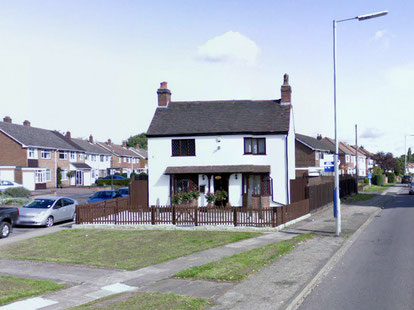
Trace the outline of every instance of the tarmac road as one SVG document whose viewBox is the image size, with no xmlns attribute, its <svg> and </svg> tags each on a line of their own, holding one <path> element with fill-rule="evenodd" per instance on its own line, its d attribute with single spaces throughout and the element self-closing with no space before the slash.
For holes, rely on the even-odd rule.
<svg viewBox="0 0 414 310">
<path fill-rule="evenodd" d="M 408 189 L 404 186 L 395 198 L 369 225 L 363 233 L 354 243 L 348 251 L 322 281 L 308 296 L 299 308 L 300 310 L 327 309 L 343 310 L 366 309 L 414 309 L 414 196 L 408 195 Z"/>
</svg>

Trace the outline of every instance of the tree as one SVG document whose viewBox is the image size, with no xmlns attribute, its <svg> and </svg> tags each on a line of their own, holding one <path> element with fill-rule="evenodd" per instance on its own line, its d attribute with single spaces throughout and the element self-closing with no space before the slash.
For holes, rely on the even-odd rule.
<svg viewBox="0 0 414 310">
<path fill-rule="evenodd" d="M 374 155 L 374 159 L 378 166 L 386 172 L 390 172 L 398 170 L 399 166 L 399 165 L 396 159 L 394 158 L 392 153 L 389 153 L 379 152 Z"/>
<path fill-rule="evenodd" d="M 407 161 L 408 163 L 413 162 L 413 156 L 411 148 L 412 147 L 408 148 L 407 157 Z"/>
<path fill-rule="evenodd" d="M 138 146 L 138 147 L 143 149 L 147 149 L 147 137 L 145 133 L 142 133 L 134 136 L 130 136 L 127 141 L 127 146 L 131 147 L 135 147 Z"/>
</svg>

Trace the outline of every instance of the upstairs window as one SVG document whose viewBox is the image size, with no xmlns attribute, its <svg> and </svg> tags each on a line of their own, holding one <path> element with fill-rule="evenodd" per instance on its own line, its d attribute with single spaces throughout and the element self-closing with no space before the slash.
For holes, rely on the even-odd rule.
<svg viewBox="0 0 414 310">
<path fill-rule="evenodd" d="M 42 150 L 41 153 L 41 158 L 44 159 L 51 159 L 51 151 L 49 150 Z"/>
<path fill-rule="evenodd" d="M 79 153 L 79 160 L 83 160 L 83 154 L 81 153 Z"/>
<path fill-rule="evenodd" d="M 37 150 L 33 148 L 29 148 L 28 151 L 28 158 L 31 159 L 37 159 Z"/>
<path fill-rule="evenodd" d="M 172 156 L 195 156 L 195 139 L 175 139 L 173 140 L 172 141 Z"/>
<path fill-rule="evenodd" d="M 68 159 L 67 158 L 67 153 L 65 152 L 60 151 L 59 154 L 59 159 L 64 160 Z"/>
<path fill-rule="evenodd" d="M 105 158 L 105 156 L 104 155 L 100 155 L 100 162 L 104 162 Z"/>
<path fill-rule="evenodd" d="M 261 155 L 266 155 L 266 142 L 265 138 L 244 138 L 244 154 Z"/>
<path fill-rule="evenodd" d="M 70 152 L 70 159 L 72 160 L 76 160 L 76 153 L 74 152 Z"/>
</svg>

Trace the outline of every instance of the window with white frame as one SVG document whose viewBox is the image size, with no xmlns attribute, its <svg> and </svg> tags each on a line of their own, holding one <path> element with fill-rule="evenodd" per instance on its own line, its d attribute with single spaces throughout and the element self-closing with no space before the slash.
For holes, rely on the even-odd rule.
<svg viewBox="0 0 414 310">
<path fill-rule="evenodd" d="M 76 152 L 70 152 L 70 160 L 76 160 Z"/>
<path fill-rule="evenodd" d="M 44 159 L 51 159 L 51 151 L 49 150 L 42 150 L 41 153 L 41 158 Z"/>
<path fill-rule="evenodd" d="M 355 162 L 356 157 L 355 156 L 351 156 L 351 159 L 352 163 L 356 163 Z"/>
<path fill-rule="evenodd" d="M 89 160 L 89 155 L 87 153 L 85 156 L 85 160 Z"/>
<path fill-rule="evenodd" d="M 345 155 L 345 162 L 348 163 L 350 162 L 350 155 Z"/>
<path fill-rule="evenodd" d="M 67 152 L 61 151 L 59 153 L 59 159 L 61 160 L 65 160 L 69 157 L 68 156 Z"/>
<path fill-rule="evenodd" d="M 106 156 L 106 161 L 110 161 L 110 156 Z"/>
<path fill-rule="evenodd" d="M 315 154 L 315 160 L 319 160 L 320 158 L 320 152 L 316 151 Z"/>
<path fill-rule="evenodd" d="M 124 164 L 125 163 L 127 162 L 127 158 L 125 156 L 123 159 Z"/>
<path fill-rule="evenodd" d="M 128 164 L 129 163 L 131 162 L 131 158 L 129 156 L 127 159 Z"/>
<path fill-rule="evenodd" d="M 92 161 L 96 161 L 96 155 L 92 155 L 91 158 Z"/>
<path fill-rule="evenodd" d="M 46 182 L 51 182 L 51 171 L 50 169 L 46 169 L 46 173 L 45 174 L 46 178 Z"/>
<path fill-rule="evenodd" d="M 61 172 L 61 180 L 66 180 L 68 179 L 67 172 L 69 172 L 65 169 L 62 169 Z"/>
<path fill-rule="evenodd" d="M 79 160 L 83 160 L 83 158 L 84 154 L 80 153 L 79 154 Z"/>
<path fill-rule="evenodd" d="M 28 148 L 28 158 L 31 159 L 36 159 L 38 158 L 38 154 L 36 149 L 32 148 Z"/>
<path fill-rule="evenodd" d="M 46 181 L 46 171 L 43 169 L 38 169 L 36 170 L 35 171 L 35 183 L 37 184 L 41 183 L 45 183 Z"/>
<path fill-rule="evenodd" d="M 105 158 L 105 156 L 104 155 L 100 155 L 100 162 L 104 162 Z"/>
<path fill-rule="evenodd" d="M 119 157 L 119 163 L 121 163 L 121 157 Z"/>
</svg>

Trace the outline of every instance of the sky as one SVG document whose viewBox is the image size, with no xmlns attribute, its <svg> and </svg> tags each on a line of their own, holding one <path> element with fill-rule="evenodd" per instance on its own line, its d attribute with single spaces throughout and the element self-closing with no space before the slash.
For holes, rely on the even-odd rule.
<svg viewBox="0 0 414 310">
<path fill-rule="evenodd" d="M 290 76 L 296 133 L 334 137 L 332 34 L 332 21 L 385 10 L 391 12 L 384 17 L 363 21 L 352 20 L 338 24 L 337 35 L 338 135 L 341 140 L 354 144 L 356 123 L 358 127 L 358 144 L 373 152 L 383 151 L 401 155 L 404 151 L 405 135 L 414 134 L 414 110 L 411 102 L 414 97 L 414 17 L 414 2 L 401 0 L 327 1 L 318 0 L 194 1 L 90 1 L 86 0 L 46 1 L 0 1 L 0 117 L 10 116 L 16 124 L 28 119 L 32 126 L 71 132 L 74 137 L 88 137 L 91 133 L 96 140 L 105 141 L 109 138 L 119 143 L 131 136 L 147 130 L 157 105 L 157 91 L 161 81 L 167 81 L 174 101 L 236 99 L 279 99 L 284 72 Z M 414 137 L 407 136 L 407 146 L 414 146 Z"/>
</svg>

